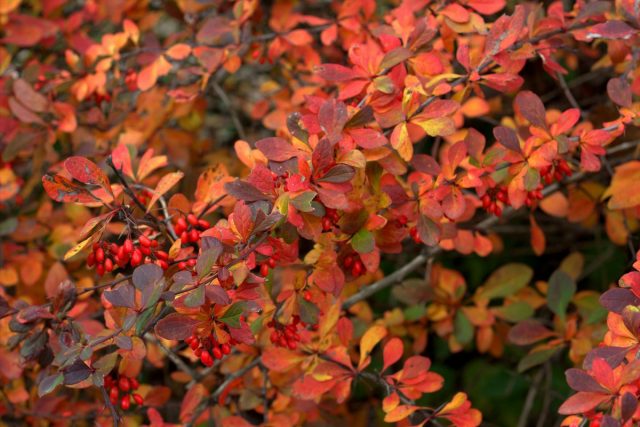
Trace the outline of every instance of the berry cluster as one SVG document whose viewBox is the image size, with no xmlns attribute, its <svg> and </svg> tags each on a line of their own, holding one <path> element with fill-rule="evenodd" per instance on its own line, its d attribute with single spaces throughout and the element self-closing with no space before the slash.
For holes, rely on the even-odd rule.
<svg viewBox="0 0 640 427">
<path fill-rule="evenodd" d="M 338 222 L 339 218 L 339 216 L 336 210 L 335 209 L 325 208 L 325 212 L 326 211 L 325 215 L 322 219 L 322 230 L 325 232 L 330 231 L 334 225 Z"/>
<path fill-rule="evenodd" d="M 355 254 L 350 254 L 345 256 L 343 260 L 343 267 L 348 270 L 350 270 L 352 277 L 358 277 L 365 273 L 366 269 L 363 263 L 358 255 L 354 253 Z"/>
<path fill-rule="evenodd" d="M 503 207 L 501 204 L 505 205 L 509 204 L 508 192 L 506 187 L 500 186 L 488 190 L 481 198 L 482 206 L 487 212 L 493 214 L 498 217 L 502 215 Z"/>
<path fill-rule="evenodd" d="M 273 179 L 274 187 L 277 189 L 282 187 L 283 191 L 288 192 L 289 191 L 287 182 L 286 182 L 289 177 L 290 176 L 288 171 L 285 171 L 282 175 L 278 175 L 275 171 L 271 171 L 272 179 Z"/>
<path fill-rule="evenodd" d="M 181 270 L 191 270 L 193 275 L 197 274 L 196 273 L 194 269 L 197 263 L 197 259 L 196 258 L 192 258 L 185 261 L 180 261 L 178 264 L 178 268 Z"/>
<path fill-rule="evenodd" d="M 210 228 L 211 226 L 209 222 L 203 219 L 200 219 L 195 215 L 191 213 L 184 217 L 180 217 L 174 226 L 175 233 L 180 239 L 182 243 L 195 243 L 199 241 L 201 232 Z"/>
<path fill-rule="evenodd" d="M 276 253 L 275 253 L 270 257 L 268 258 L 260 264 L 260 275 L 264 277 L 268 276 L 270 269 L 274 268 L 277 264 L 277 262 L 280 258 L 280 254 Z"/>
<path fill-rule="evenodd" d="M 409 229 L 410 236 L 414 241 L 417 244 L 422 244 L 422 241 L 419 235 L 419 232 L 416 226 L 412 227 Z"/>
<path fill-rule="evenodd" d="M 571 176 L 573 172 L 570 168 L 568 163 L 563 159 L 559 159 L 554 161 L 552 165 L 544 167 L 540 171 L 540 175 L 547 185 L 552 183 L 554 180 L 561 181 L 565 177 Z"/>
<path fill-rule="evenodd" d="M 122 410 L 127 410 L 130 408 L 131 402 L 139 406 L 143 405 L 143 397 L 137 393 L 133 392 L 139 388 L 139 382 L 134 378 L 128 378 L 124 376 L 121 376 L 117 379 L 111 376 L 106 376 L 104 379 L 104 386 L 107 391 L 108 389 L 110 401 L 114 405 L 119 405 Z"/>
<path fill-rule="evenodd" d="M 232 347 L 238 343 L 231 337 L 230 342 L 221 344 L 216 338 L 212 332 L 210 335 L 203 338 L 193 335 L 185 340 L 185 342 L 192 350 L 195 355 L 200 358 L 200 360 L 206 367 L 211 367 L 216 359 L 221 359 L 226 355 L 230 354 Z"/>
<path fill-rule="evenodd" d="M 279 347 L 288 348 L 293 351 L 297 348 L 297 344 L 300 340 L 300 337 L 297 331 L 299 327 L 304 327 L 304 323 L 302 323 L 300 317 L 297 315 L 293 315 L 291 324 L 285 325 L 276 321 L 272 320 L 267 323 L 267 327 L 275 329 L 270 333 L 270 342 Z"/>
<path fill-rule="evenodd" d="M 128 265 L 132 267 L 136 267 L 144 263 L 149 263 L 154 262 L 164 270 L 168 269 L 168 254 L 162 250 L 158 250 L 159 244 L 157 240 L 152 240 L 142 234 L 138 240 L 138 244 L 134 244 L 132 240 L 128 238 L 120 245 L 113 243 L 101 241 L 93 244 L 93 248 L 87 259 L 87 267 L 96 267 L 96 273 L 100 276 L 112 271 L 117 267 L 124 268 Z"/>
</svg>

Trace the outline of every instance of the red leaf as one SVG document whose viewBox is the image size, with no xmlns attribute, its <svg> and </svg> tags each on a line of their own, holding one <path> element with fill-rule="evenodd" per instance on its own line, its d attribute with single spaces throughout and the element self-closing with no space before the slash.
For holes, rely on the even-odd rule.
<svg viewBox="0 0 640 427">
<path fill-rule="evenodd" d="M 515 108 L 518 113 L 529 121 L 534 126 L 545 129 L 546 127 L 545 109 L 543 103 L 537 95 L 530 91 L 521 91 L 516 97 L 514 103 Z"/>
<path fill-rule="evenodd" d="M 511 342 L 518 345 L 529 345 L 549 337 L 554 336 L 554 333 L 536 320 L 526 320 L 512 327 L 509 332 L 508 337 Z"/>
<path fill-rule="evenodd" d="M 522 153 L 518 138 L 514 130 L 503 126 L 499 126 L 493 129 L 493 134 L 497 141 L 504 147 L 517 153 Z"/>
<path fill-rule="evenodd" d="M 400 338 L 394 337 L 385 344 L 383 351 L 383 360 L 384 362 L 382 370 L 383 372 L 401 358 L 403 354 L 404 348 L 402 340 Z"/>
<path fill-rule="evenodd" d="M 583 392 L 578 392 L 565 401 L 558 410 L 559 414 L 567 415 L 583 413 L 591 410 L 600 404 L 610 399 L 610 396 L 599 393 Z"/>
<path fill-rule="evenodd" d="M 177 313 L 171 313 L 156 324 L 155 329 L 156 334 L 163 338 L 170 340 L 182 340 L 192 335 L 196 326 L 198 323 L 196 319 Z"/>
<path fill-rule="evenodd" d="M 107 176 L 96 164 L 85 158 L 80 156 L 74 156 L 68 158 L 64 163 L 65 168 L 74 179 L 85 184 L 98 185 L 110 192 L 110 184 Z"/>
<path fill-rule="evenodd" d="M 276 137 L 271 137 L 269 138 L 265 138 L 260 140 L 255 143 L 256 147 L 270 160 L 280 162 L 285 161 L 297 155 L 298 154 L 298 150 L 286 140 Z"/>
<path fill-rule="evenodd" d="M 315 72 L 323 78 L 327 80 L 337 82 L 341 82 L 350 80 L 355 79 L 359 77 L 352 69 L 338 64 L 323 64 L 316 67 Z"/>
<path fill-rule="evenodd" d="M 630 86 L 625 77 L 617 77 L 609 80 L 607 84 L 607 93 L 610 99 L 618 105 L 624 107 L 630 108 L 632 104 L 632 94 Z"/>
</svg>

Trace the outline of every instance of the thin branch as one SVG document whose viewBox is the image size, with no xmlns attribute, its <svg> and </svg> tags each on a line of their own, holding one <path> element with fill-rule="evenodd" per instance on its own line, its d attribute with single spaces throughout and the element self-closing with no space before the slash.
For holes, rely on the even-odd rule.
<svg viewBox="0 0 640 427">
<path fill-rule="evenodd" d="M 215 402 L 228 386 L 232 382 L 236 379 L 241 377 L 261 363 L 261 358 L 257 357 L 250 363 L 244 367 L 226 377 L 225 379 L 211 394 L 208 399 L 203 400 L 194 411 L 189 422 L 185 425 L 189 426 L 193 426 L 194 424 L 212 402 Z"/>
<path fill-rule="evenodd" d="M 169 348 L 164 345 L 161 340 L 157 339 L 155 336 L 150 333 L 145 333 L 144 338 L 152 342 L 160 347 L 160 348 L 167 356 L 177 367 L 188 375 L 192 378 L 197 378 L 200 376 L 193 370 L 175 353 Z"/>
<path fill-rule="evenodd" d="M 563 75 L 559 72 L 557 72 L 556 75 L 559 84 L 565 96 L 573 108 L 579 109 L 581 115 L 583 114 L 582 110 L 567 84 L 566 80 L 565 80 Z"/>
<path fill-rule="evenodd" d="M 117 410 L 111 401 L 104 385 L 100 387 L 103 397 L 105 401 L 105 404 L 109 409 L 112 416 L 113 421 L 113 425 L 114 427 L 118 427 L 118 426 L 120 419 Z"/>
<path fill-rule="evenodd" d="M 163 221 L 173 241 L 177 240 L 178 237 L 174 229 L 171 221 L 171 217 L 168 210 L 168 206 L 166 200 L 163 195 L 158 198 L 158 202 L 160 203 L 164 218 Z M 155 192 L 155 190 L 140 184 L 135 184 L 135 187 L 138 188 L 144 189 L 148 191 Z"/>
<path fill-rule="evenodd" d="M 261 363 L 260 364 L 260 369 L 262 370 L 263 378 L 262 395 L 263 393 L 263 423 L 267 423 L 268 420 L 269 410 L 268 385 L 269 381 L 268 368 Z"/>
<path fill-rule="evenodd" d="M 384 289 L 401 281 L 408 275 L 424 264 L 435 252 L 439 251 L 437 247 L 420 254 L 407 264 L 380 280 L 367 287 L 363 288 L 355 294 L 345 300 L 342 305 L 342 309 L 347 309 L 359 302 L 366 299 L 379 291 Z"/>
<path fill-rule="evenodd" d="M 545 370 L 539 369 L 534 378 L 531 386 L 526 397 L 524 405 L 518 421 L 517 427 L 526 427 L 530 414 L 533 408 L 534 403 L 539 390 L 540 384 L 543 378 Z"/>
<path fill-rule="evenodd" d="M 225 106 L 226 106 L 230 114 L 235 127 L 237 132 L 241 139 L 246 140 L 246 133 L 240 120 L 236 112 L 231 104 L 231 101 L 222 87 L 215 81 L 211 84 L 213 89 L 220 98 Z"/>
</svg>

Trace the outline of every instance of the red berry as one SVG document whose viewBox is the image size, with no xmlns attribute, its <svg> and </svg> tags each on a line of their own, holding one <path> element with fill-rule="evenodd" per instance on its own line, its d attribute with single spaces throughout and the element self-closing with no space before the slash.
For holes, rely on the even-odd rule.
<svg viewBox="0 0 640 427">
<path fill-rule="evenodd" d="M 269 268 L 267 264 L 262 264 L 260 268 L 260 275 L 262 275 L 264 277 L 268 276 L 269 272 Z"/>
<path fill-rule="evenodd" d="M 192 258 L 187 261 L 188 266 L 193 267 L 196 265 L 197 261 L 195 258 Z"/>
<path fill-rule="evenodd" d="M 121 391 L 125 392 L 130 390 L 130 384 L 128 378 L 124 377 L 120 377 L 118 382 L 118 386 Z"/>
<path fill-rule="evenodd" d="M 145 236 L 143 235 L 142 234 L 139 238 L 139 241 L 142 246 L 147 247 L 147 248 L 151 246 L 151 240 Z"/>
<path fill-rule="evenodd" d="M 110 390 L 110 399 L 113 401 L 118 399 L 119 395 L 119 391 L 117 387 L 113 386 Z"/>
<path fill-rule="evenodd" d="M 203 219 L 199 219 L 201 220 L 198 220 L 198 227 L 202 229 L 207 229 L 211 227 L 209 221 Z"/>
<path fill-rule="evenodd" d="M 332 223 L 330 219 L 326 216 L 322 218 L 322 227 L 323 231 L 328 231 L 331 229 L 332 225 Z"/>
<path fill-rule="evenodd" d="M 188 225 L 184 217 L 180 217 L 177 222 L 177 227 L 179 227 L 182 229 L 186 230 L 188 226 Z"/>
<path fill-rule="evenodd" d="M 132 395 L 132 396 L 134 400 L 137 405 L 142 406 L 143 402 L 144 401 L 142 396 L 139 394 L 136 393 Z"/>
<path fill-rule="evenodd" d="M 134 248 L 133 243 L 131 239 L 126 239 L 123 246 L 125 253 L 130 254 L 132 253 Z"/>
<path fill-rule="evenodd" d="M 101 263 L 104 261 L 105 255 L 103 248 L 99 247 L 95 252 L 95 259 L 97 263 Z"/>
<path fill-rule="evenodd" d="M 354 260 L 353 256 L 349 255 L 347 255 L 344 259 L 343 264 L 345 268 L 350 268 L 353 264 Z"/>
<path fill-rule="evenodd" d="M 275 268 L 276 264 L 276 262 L 273 258 L 269 258 L 267 261 L 268 264 L 270 268 Z"/>
<path fill-rule="evenodd" d="M 112 271 L 114 266 L 113 265 L 113 261 L 109 258 L 107 258 L 104 263 L 104 267 L 107 272 L 111 272 Z"/>
<path fill-rule="evenodd" d="M 312 295 L 310 291 L 306 290 L 303 295 L 304 300 L 308 302 L 310 302 L 312 299 Z"/>
<path fill-rule="evenodd" d="M 146 255 L 150 255 L 151 253 L 151 249 L 150 247 L 142 246 L 139 249 L 142 254 Z"/>
<path fill-rule="evenodd" d="M 156 251 L 156 253 L 155 253 L 157 258 L 163 260 L 168 260 L 168 255 L 165 251 L 159 250 L 161 251 Z"/>
<path fill-rule="evenodd" d="M 221 350 L 224 355 L 226 355 L 230 354 L 231 350 L 231 349 L 230 345 L 225 343 L 221 345 Z"/>
<path fill-rule="evenodd" d="M 297 343 L 295 341 L 291 340 L 290 340 L 288 341 L 287 342 L 287 347 L 291 350 L 295 350 L 297 347 Z"/>
<path fill-rule="evenodd" d="M 130 378 L 129 380 L 131 387 L 132 390 L 135 390 L 139 388 L 139 382 L 134 378 Z"/>
<path fill-rule="evenodd" d="M 212 351 L 212 354 L 215 359 L 220 359 L 223 357 L 222 352 L 219 347 L 214 347 Z"/>
<path fill-rule="evenodd" d="M 142 253 L 137 249 L 135 249 L 131 258 L 131 266 L 135 267 L 139 265 L 142 261 Z"/>
<path fill-rule="evenodd" d="M 93 267 L 95 264 L 95 252 L 91 252 L 87 258 L 87 266 L 89 267 Z"/>
<path fill-rule="evenodd" d="M 213 365 L 213 360 L 210 353 L 206 351 L 202 351 L 200 358 L 201 362 L 206 366 L 209 367 Z"/>
<path fill-rule="evenodd" d="M 193 229 L 192 229 L 189 234 L 189 240 L 194 243 L 198 241 L 200 236 L 199 232 L 197 230 Z"/>
<path fill-rule="evenodd" d="M 186 262 L 179 262 L 178 264 L 178 268 L 181 270 L 185 270 L 187 266 Z"/>
<path fill-rule="evenodd" d="M 360 276 L 363 272 L 364 271 L 364 267 L 361 261 L 359 261 L 359 260 L 355 262 L 352 269 L 352 275 L 356 277 Z"/>
<path fill-rule="evenodd" d="M 99 276 L 103 276 L 105 272 L 105 269 L 104 264 L 98 264 L 96 268 L 96 272 L 98 275 Z"/>
<path fill-rule="evenodd" d="M 193 214 L 189 214 L 187 217 L 187 221 L 193 226 L 197 226 L 198 224 L 198 218 Z"/>
<path fill-rule="evenodd" d="M 120 402 L 120 407 L 124 410 L 128 410 L 130 407 L 130 396 L 128 395 L 124 395 L 126 396 L 123 396 Z"/>
</svg>

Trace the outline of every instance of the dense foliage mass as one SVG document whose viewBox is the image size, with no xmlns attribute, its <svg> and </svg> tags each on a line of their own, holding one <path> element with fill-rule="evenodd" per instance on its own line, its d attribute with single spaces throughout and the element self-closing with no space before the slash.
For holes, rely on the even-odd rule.
<svg viewBox="0 0 640 427">
<path fill-rule="evenodd" d="M 348 425 L 517 426 L 631 426 L 640 424 L 640 254 L 634 234 L 640 227 L 640 131 L 640 4 L 637 0 L 525 2 L 498 0 L 305 0 L 225 0 L 125 1 L 3 0 L 0 4 L 0 413 L 3 425 L 206 425 L 237 426 Z"/>
</svg>

